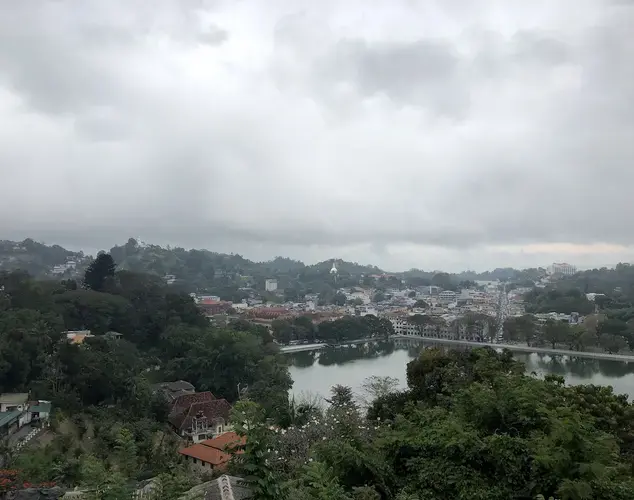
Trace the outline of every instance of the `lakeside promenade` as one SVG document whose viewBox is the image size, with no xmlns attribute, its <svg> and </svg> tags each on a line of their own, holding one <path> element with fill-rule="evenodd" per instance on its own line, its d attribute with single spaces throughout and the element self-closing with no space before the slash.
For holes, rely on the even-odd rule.
<svg viewBox="0 0 634 500">
<path fill-rule="evenodd" d="M 464 340 L 459 340 L 432 338 L 416 336 L 394 335 L 389 340 L 412 340 L 430 343 L 479 347 L 487 346 L 497 349 L 507 349 L 517 352 L 536 353 L 550 355 L 560 355 L 583 358 L 623 361 L 629 361 L 634 362 L 634 356 L 630 355 L 583 351 L 577 351 L 562 349 L 555 349 L 544 347 L 535 347 L 524 345 L 480 342 L 476 342 Z M 325 349 L 329 344 L 318 343 L 320 344 L 307 344 L 281 347 L 281 352 L 285 353 L 289 353 Z M 347 342 L 340 345 L 348 345 L 364 343 L 375 341 L 377 339 L 362 339 L 357 341 Z"/>
</svg>

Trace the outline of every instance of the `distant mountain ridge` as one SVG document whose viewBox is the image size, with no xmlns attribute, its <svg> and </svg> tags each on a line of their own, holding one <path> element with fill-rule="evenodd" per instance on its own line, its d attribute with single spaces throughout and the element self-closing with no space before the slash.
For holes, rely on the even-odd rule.
<svg viewBox="0 0 634 500">
<path fill-rule="evenodd" d="M 404 272 L 388 273 L 376 266 L 356 263 L 334 258 L 308 265 L 298 260 L 279 256 L 267 261 L 253 261 L 238 254 L 226 254 L 203 249 L 189 249 L 143 243 L 131 237 L 125 244 L 114 246 L 109 250 L 119 269 L 155 274 L 162 277 L 167 276 L 190 283 L 197 288 L 207 288 L 212 281 L 215 286 L 241 285 L 246 286 L 263 287 L 266 279 L 277 278 L 281 289 L 299 281 L 305 283 L 327 278 L 335 261 L 341 286 L 348 282 L 347 278 L 364 276 L 391 275 L 393 284 L 402 279 L 416 283 L 431 283 L 433 278 L 442 275 L 455 282 L 472 280 L 527 280 L 536 279 L 545 272 L 542 268 L 519 270 L 511 268 L 501 268 L 481 273 L 466 271 L 457 274 L 413 269 Z M 60 266 L 71 260 L 79 261 L 75 275 L 83 270 L 92 257 L 80 252 L 74 252 L 57 245 L 48 245 L 28 239 L 21 242 L 0 240 L 0 270 L 23 269 L 36 276 L 59 275 L 51 271 L 54 266 Z"/>
<path fill-rule="evenodd" d="M 173 275 L 180 279 L 211 280 L 229 275 L 242 275 L 256 278 L 271 278 L 281 275 L 295 276 L 301 273 L 310 274 L 328 273 L 336 260 L 338 270 L 342 275 L 379 274 L 384 272 L 378 267 L 335 259 L 331 259 L 311 265 L 307 265 L 300 261 L 280 256 L 268 261 L 252 261 L 238 254 L 227 254 L 204 250 L 173 247 L 141 243 L 131 237 L 125 244 L 112 247 L 109 252 L 113 257 L 119 269 L 152 273 L 160 276 Z M 57 245 L 48 245 L 28 239 L 21 242 L 0 240 L 0 270 L 22 269 L 38 276 L 49 274 L 52 267 L 62 265 L 71 259 L 83 260 L 92 258 L 81 252 L 74 252 Z"/>
</svg>

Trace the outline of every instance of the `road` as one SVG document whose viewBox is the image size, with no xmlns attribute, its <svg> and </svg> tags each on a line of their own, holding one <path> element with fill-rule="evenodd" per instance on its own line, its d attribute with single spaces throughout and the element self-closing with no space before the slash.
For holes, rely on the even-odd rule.
<svg viewBox="0 0 634 500">
<path fill-rule="evenodd" d="M 602 353 L 545 348 L 543 347 L 533 347 L 521 345 L 494 343 L 475 342 L 463 340 L 457 340 L 411 336 L 399 336 L 390 337 L 392 340 L 405 339 L 416 339 L 424 342 L 460 345 L 464 345 L 476 347 L 482 347 L 486 346 L 498 349 L 508 349 L 512 351 L 544 354 L 551 355 L 563 355 L 584 358 L 634 362 L 634 356 L 618 354 Z M 299 352 L 313 350 L 319 350 L 325 348 L 327 344 L 303 344 L 305 345 L 288 346 L 282 347 L 281 351 L 285 353 L 291 352 Z M 357 341 L 356 343 L 372 341 L 372 340 Z"/>
</svg>

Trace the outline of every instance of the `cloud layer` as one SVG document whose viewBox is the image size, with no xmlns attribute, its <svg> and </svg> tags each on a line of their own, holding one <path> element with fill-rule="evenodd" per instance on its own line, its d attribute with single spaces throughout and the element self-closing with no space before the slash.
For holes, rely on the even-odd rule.
<svg viewBox="0 0 634 500">
<path fill-rule="evenodd" d="M 309 260 L 335 255 L 394 268 L 489 267 L 500 265 L 547 265 L 550 260 L 576 259 L 583 266 L 630 260 L 634 237 L 630 192 L 634 182 L 634 43 L 634 3 L 591 0 L 568 2 L 488 0 L 474 5 L 466 0 L 419 2 L 408 0 L 351 1 L 275 0 L 271 2 L 181 0 L 85 2 L 70 1 L 14 2 L 0 8 L 0 171 L 3 189 L 0 199 L 0 233 L 4 238 L 30 236 L 77 247 L 100 248 L 136 235 L 147 241 L 239 252 L 258 259 L 284 253 Z"/>
</svg>

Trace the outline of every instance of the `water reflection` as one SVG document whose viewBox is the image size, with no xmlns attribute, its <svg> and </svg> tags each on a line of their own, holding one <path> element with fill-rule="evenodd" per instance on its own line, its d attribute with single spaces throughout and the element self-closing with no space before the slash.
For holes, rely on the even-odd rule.
<svg viewBox="0 0 634 500">
<path fill-rule="evenodd" d="M 579 358 L 566 356 L 551 356 L 543 354 L 527 353 L 514 353 L 514 357 L 519 361 L 524 363 L 528 372 L 535 371 L 539 373 L 551 373 L 561 375 L 572 375 L 580 379 L 591 379 L 597 375 L 609 378 L 620 378 L 634 373 L 634 363 L 631 362 L 599 359 Z"/>
<path fill-rule="evenodd" d="M 342 383 L 353 387 L 360 386 L 366 377 L 379 374 L 398 378 L 404 386 L 406 365 L 408 361 L 418 356 L 422 350 L 431 347 L 467 350 L 473 347 L 424 342 L 414 338 L 394 341 L 353 345 L 325 349 L 321 351 L 310 351 L 287 354 L 291 365 L 291 375 L 295 383 L 293 391 L 308 391 L 327 394 L 332 385 Z M 525 364 L 527 373 L 535 372 L 539 375 L 552 374 L 562 375 L 570 384 L 585 384 L 612 385 L 617 393 L 626 393 L 634 396 L 634 362 L 602 360 L 564 356 L 551 356 L 543 354 L 516 352 L 513 357 Z"/>
<path fill-rule="evenodd" d="M 311 367 L 316 361 L 321 366 L 340 365 L 362 359 L 370 359 L 388 356 L 394 352 L 395 348 L 394 342 L 370 342 L 370 343 L 342 346 L 330 347 L 317 351 L 308 351 L 289 354 L 290 362 L 291 366 L 302 368 Z"/>
</svg>

